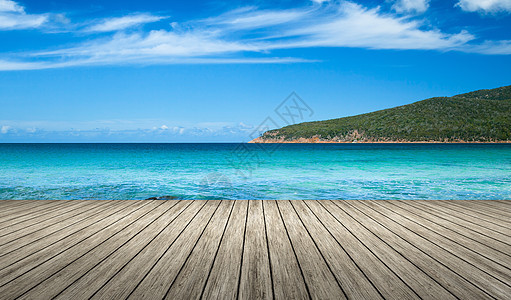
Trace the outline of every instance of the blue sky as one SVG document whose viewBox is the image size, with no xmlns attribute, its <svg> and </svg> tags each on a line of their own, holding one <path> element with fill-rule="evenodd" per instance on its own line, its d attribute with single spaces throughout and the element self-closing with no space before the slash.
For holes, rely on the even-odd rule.
<svg viewBox="0 0 511 300">
<path fill-rule="evenodd" d="M 286 125 L 275 112 L 275 108 L 294 90 L 310 107 L 315 114 L 304 116 L 300 121 L 327 119 L 363 113 L 404 104 L 435 96 L 449 96 L 459 93 L 511 84 L 511 0 L 397 0 L 375 1 L 144 1 L 0 0 L 0 142 L 229 142 L 248 141 L 260 124 L 269 118 L 278 126 Z"/>
</svg>

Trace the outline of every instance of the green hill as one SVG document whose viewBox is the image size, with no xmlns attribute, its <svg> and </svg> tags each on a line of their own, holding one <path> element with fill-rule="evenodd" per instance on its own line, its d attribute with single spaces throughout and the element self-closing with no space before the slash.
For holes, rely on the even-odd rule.
<svg viewBox="0 0 511 300">
<path fill-rule="evenodd" d="M 511 141 L 511 86 L 507 86 L 489 90 L 481 90 L 449 97 L 436 97 L 397 107 L 359 115 L 323 121 L 309 122 L 292 125 L 266 132 L 252 142 L 389 142 L 428 142 L 432 141 L 441 142 L 492 142 Z"/>
</svg>

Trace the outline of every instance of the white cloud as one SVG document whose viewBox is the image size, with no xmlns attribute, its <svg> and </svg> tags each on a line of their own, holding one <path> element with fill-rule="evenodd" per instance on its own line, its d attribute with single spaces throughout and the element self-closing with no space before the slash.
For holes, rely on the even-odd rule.
<svg viewBox="0 0 511 300">
<path fill-rule="evenodd" d="M 9 0 L 0 0 L 0 30 L 9 30 L 24 29 L 37 28 L 42 26 L 48 20 L 49 16 L 48 14 L 26 14 L 24 7 L 18 4 L 17 2 Z"/>
<path fill-rule="evenodd" d="M 486 41 L 478 45 L 474 45 L 470 47 L 466 47 L 459 50 L 462 51 L 472 53 L 488 54 L 493 55 L 507 55 L 511 54 L 511 40 L 503 40 L 499 41 Z"/>
<path fill-rule="evenodd" d="M 253 63 L 286 63 L 311 61 L 298 58 L 276 57 L 268 57 L 272 50 L 298 48 L 321 47 L 350 47 L 374 49 L 460 51 L 493 54 L 511 54 L 506 44 L 500 45 L 498 41 L 481 42 L 477 45 L 473 44 L 477 37 L 464 30 L 456 33 L 443 32 L 409 16 L 404 16 L 382 11 L 379 7 L 370 8 L 348 1 L 332 2 L 327 5 L 308 5 L 301 8 L 288 9 L 260 10 L 250 7 L 234 10 L 215 17 L 178 23 L 166 24 L 167 29 L 145 31 L 125 32 L 121 30 L 134 26 L 158 20 L 165 17 L 139 14 L 121 18 L 108 19 L 91 26 L 86 30 L 103 31 L 118 31 L 111 34 L 106 33 L 95 39 L 91 39 L 71 47 L 53 48 L 57 50 L 15 54 L 4 57 L 0 62 L 0 70 L 19 70 L 57 68 L 91 65 L 154 64 Z M 408 9 L 421 10 L 416 1 L 398 1 Z M 429 1 L 422 1 L 425 7 Z"/>
<path fill-rule="evenodd" d="M 209 18 L 202 21 L 210 26 L 220 26 L 224 25 L 230 27 L 235 30 L 248 30 L 278 25 L 296 21 L 306 17 L 313 10 L 307 9 L 269 10 L 259 10 L 254 7 L 247 7 L 245 8 L 237 9 L 213 18 Z"/>
<path fill-rule="evenodd" d="M 0 129 L 0 133 L 4 134 L 8 133 L 11 128 L 11 126 L 3 125 Z"/>
<path fill-rule="evenodd" d="M 136 14 L 132 15 L 114 18 L 110 18 L 102 20 L 95 24 L 84 29 L 84 31 L 93 32 L 107 32 L 123 30 L 134 27 L 149 23 L 156 22 L 169 17 L 159 16 L 147 14 Z"/>
<path fill-rule="evenodd" d="M 0 0 L 0 12 L 15 12 L 22 13 L 24 12 L 24 8 L 17 3 L 11 0 Z"/>
<path fill-rule="evenodd" d="M 319 23 L 292 29 L 286 34 L 289 36 L 300 36 L 305 37 L 288 43 L 287 47 L 357 47 L 375 49 L 400 49 L 449 50 L 464 44 L 475 37 L 465 31 L 454 34 L 447 34 L 435 29 L 422 29 L 422 23 L 389 14 L 380 13 L 379 8 L 368 9 L 354 3 L 345 1 L 333 15 L 326 16 Z"/>
<path fill-rule="evenodd" d="M 429 0 L 396 0 L 392 7 L 396 12 L 401 13 L 423 13 L 428 9 L 429 5 Z"/>
<path fill-rule="evenodd" d="M 0 124 L 6 124 L 0 127 L 0 134 L 10 133 L 2 137 L 3 141 L 34 141 L 38 140 L 45 141 L 155 141 L 161 142 L 170 141 L 196 141 L 198 136 L 202 140 L 213 140 L 236 141 L 247 140 L 252 130 L 253 126 L 240 123 L 224 122 L 183 123 L 179 125 L 165 125 L 158 127 L 148 125 L 162 120 L 100 120 L 84 122 L 46 121 L 18 121 L 0 120 Z"/>
<path fill-rule="evenodd" d="M 377 9 L 366 9 L 360 5 L 349 2 L 345 2 L 332 8 L 325 8 L 284 11 L 256 11 L 252 9 L 240 10 L 191 24 L 191 29 L 174 31 L 154 30 L 147 33 L 117 33 L 111 37 L 91 41 L 75 47 L 46 52 L 34 53 L 34 57 L 53 59 L 66 58 L 77 64 L 154 63 L 172 63 L 200 61 L 205 62 L 208 58 L 214 61 L 222 61 L 221 56 L 245 52 L 264 52 L 275 49 L 310 47 L 359 47 L 375 49 L 436 49 L 447 50 L 471 40 L 473 36 L 463 31 L 457 34 L 446 34 L 436 30 L 423 30 L 418 22 L 382 13 Z M 255 38 L 244 38 L 245 34 L 255 28 L 267 28 L 272 27 L 272 31 L 264 32 Z M 233 31 L 237 38 L 231 38 Z M 280 62 L 273 58 L 270 62 Z"/>
<path fill-rule="evenodd" d="M 470 12 L 495 13 L 498 12 L 511 12 L 511 0 L 461 0 L 455 5 L 460 7 L 462 10 Z"/>
</svg>

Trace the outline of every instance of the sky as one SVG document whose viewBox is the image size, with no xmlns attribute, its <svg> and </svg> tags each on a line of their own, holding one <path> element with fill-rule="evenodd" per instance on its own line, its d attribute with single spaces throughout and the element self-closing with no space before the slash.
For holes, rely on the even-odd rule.
<svg viewBox="0 0 511 300">
<path fill-rule="evenodd" d="M 437 0 L 331 1 L 327 0 L 239 1 L 87 0 L 0 0 L 0 142 L 247 142 L 264 130 L 305 121 L 322 120 L 359 114 L 410 103 L 435 96 L 448 96 L 480 89 L 511 85 L 511 0 Z"/>
</svg>

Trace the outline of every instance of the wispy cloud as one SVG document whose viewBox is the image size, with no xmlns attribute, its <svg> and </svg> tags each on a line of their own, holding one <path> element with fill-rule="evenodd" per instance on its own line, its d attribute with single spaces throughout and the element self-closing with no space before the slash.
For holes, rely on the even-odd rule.
<svg viewBox="0 0 511 300">
<path fill-rule="evenodd" d="M 450 50 L 472 40 L 474 36 L 465 31 L 454 34 L 444 33 L 436 29 L 424 29 L 420 22 L 386 13 L 382 13 L 379 8 L 369 9 L 351 2 L 345 2 L 327 14 L 314 24 L 292 28 L 285 33 L 286 37 L 297 37 L 296 39 L 282 43 L 274 43 L 278 47 L 325 47 L 355 47 L 375 49 L 391 49 L 406 50 L 410 49 L 441 50 Z"/>
<path fill-rule="evenodd" d="M 95 24 L 89 26 L 84 29 L 84 31 L 89 32 L 108 32 L 124 30 L 130 28 L 136 27 L 144 24 L 157 22 L 168 17 L 164 16 L 160 16 L 144 13 L 135 14 L 126 16 L 110 18 L 100 20 L 95 22 Z"/>
<path fill-rule="evenodd" d="M 298 21 L 306 17 L 314 11 L 314 8 L 304 9 L 270 10 L 260 10 L 255 7 L 245 7 L 243 8 L 234 10 L 226 13 L 219 16 L 210 18 L 200 21 L 200 23 L 204 23 L 210 26 L 215 27 L 230 28 L 234 30 L 251 30 L 259 28 L 266 28 Z"/>
<path fill-rule="evenodd" d="M 24 7 L 23 7 L 17 3 L 11 0 L 0 0 L 0 12 L 9 12 L 24 13 Z"/>
<path fill-rule="evenodd" d="M 465 48 L 459 50 L 461 51 L 484 54 L 501 55 L 507 55 L 511 54 L 511 40 L 502 40 L 498 41 L 486 41 L 481 44 L 470 47 Z"/>
<path fill-rule="evenodd" d="M 7 134 L 11 128 L 11 127 L 7 125 L 3 125 L 2 127 L 1 125 L 0 132 L 2 134 Z"/>
<path fill-rule="evenodd" d="M 37 28 L 43 25 L 49 18 L 49 14 L 28 14 L 25 12 L 25 8 L 16 2 L 11 0 L 0 0 L 0 30 L 15 30 L 24 29 Z"/>
<path fill-rule="evenodd" d="M 212 63 L 283 63 L 311 61 L 306 59 L 271 57 L 271 51 L 281 49 L 324 47 L 351 47 L 371 49 L 460 51 L 488 54 L 511 54 L 507 41 L 484 41 L 476 43 L 478 37 L 464 30 L 452 33 L 444 32 L 431 26 L 424 20 L 383 10 L 379 7 L 370 8 L 348 1 L 326 1 L 320 5 L 316 3 L 292 9 L 283 9 L 263 10 L 253 7 L 241 8 L 216 16 L 198 20 L 190 20 L 180 23 L 163 24 L 161 29 L 148 31 L 140 30 L 125 30 L 141 25 L 160 21 L 166 17 L 140 13 L 126 16 L 101 20 L 88 26 L 80 32 L 100 32 L 100 36 L 72 46 L 49 51 L 37 51 L 6 56 L 0 62 L 0 70 L 20 70 L 54 68 L 87 65 Z M 394 3 L 394 10 L 419 12 L 428 8 L 428 0 L 399 0 Z M 14 6 L 10 10 L 20 10 Z"/>
<path fill-rule="evenodd" d="M 429 0 L 396 0 L 393 5 L 392 7 L 396 12 L 401 13 L 423 13 L 428 9 L 429 5 Z"/>
<path fill-rule="evenodd" d="M 28 139 L 32 141 L 58 141 L 62 140 L 79 142 L 96 141 L 122 141 L 126 142 L 135 141 L 167 142 L 172 141 L 195 141 L 198 137 L 202 140 L 219 141 L 231 141 L 248 140 L 250 133 L 254 130 L 253 126 L 242 123 L 228 122 L 209 122 L 194 124 L 176 124 L 167 120 L 100 120 L 87 122 L 43 121 L 25 121 L 21 122 L 0 120 L 0 141 L 4 142 L 13 141 L 24 141 Z"/>
<path fill-rule="evenodd" d="M 460 1 L 455 5 L 458 6 L 463 10 L 469 12 L 492 13 L 503 12 L 507 12 L 507 13 L 511 12 L 511 0 L 458 0 Z"/>
</svg>

